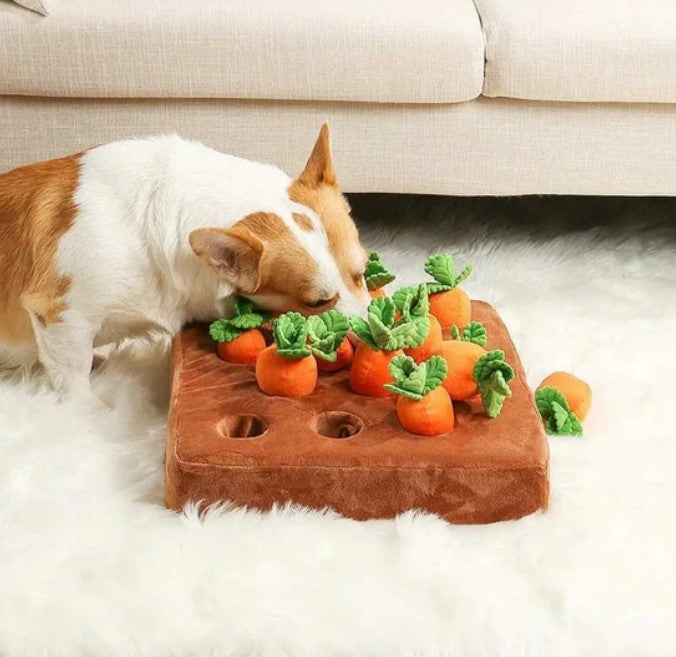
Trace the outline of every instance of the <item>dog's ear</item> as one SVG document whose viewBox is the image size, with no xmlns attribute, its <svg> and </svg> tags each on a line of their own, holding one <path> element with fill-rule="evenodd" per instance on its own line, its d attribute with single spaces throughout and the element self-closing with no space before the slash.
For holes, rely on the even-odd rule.
<svg viewBox="0 0 676 657">
<path fill-rule="evenodd" d="M 230 229 L 210 228 L 203 228 L 192 231 L 189 236 L 189 243 L 195 254 L 209 264 L 225 279 L 232 283 L 242 293 L 253 293 L 258 286 L 259 270 L 259 264 L 263 251 L 263 244 L 258 238 L 245 228 L 236 226 Z"/>
<path fill-rule="evenodd" d="M 323 122 L 320 132 L 310 156 L 303 171 L 299 176 L 298 181 L 311 187 L 317 186 L 321 184 L 336 185 L 336 177 L 333 165 L 330 136 L 329 123 Z"/>
</svg>

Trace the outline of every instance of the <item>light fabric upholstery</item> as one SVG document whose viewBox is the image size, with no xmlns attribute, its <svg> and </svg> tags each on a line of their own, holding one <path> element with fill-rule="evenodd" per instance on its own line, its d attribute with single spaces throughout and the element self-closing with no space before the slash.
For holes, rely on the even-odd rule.
<svg viewBox="0 0 676 657">
<path fill-rule="evenodd" d="M 476 0 L 486 38 L 485 95 L 528 99 L 590 102 L 603 101 L 630 102 L 676 102 L 676 0 Z"/>
<path fill-rule="evenodd" d="M 50 4 L 49 0 L 14 0 L 15 3 L 25 8 L 35 12 L 44 16 L 48 14 L 50 10 Z"/>
<path fill-rule="evenodd" d="M 0 169 L 61 155 L 118 138 L 174 131 L 239 156 L 275 163 L 291 174 L 300 172 L 323 119 L 331 122 L 339 179 L 347 191 L 431 193 L 457 195 L 578 194 L 640 195 L 676 195 L 676 105 L 536 103 L 525 101 L 481 98 L 470 103 L 442 105 L 383 105 L 204 100 L 86 100 L 0 97 Z"/>
<path fill-rule="evenodd" d="M 36 23 L 33 15 L 0 2 L 0 94 L 79 97 L 250 98 L 411 103 L 439 103 L 465 101 L 480 95 L 483 81 L 483 36 L 473 0 L 395 0 L 320 2 L 313 0 L 249 0 L 228 2 L 217 0 L 67 0 L 47 18 Z"/>
</svg>

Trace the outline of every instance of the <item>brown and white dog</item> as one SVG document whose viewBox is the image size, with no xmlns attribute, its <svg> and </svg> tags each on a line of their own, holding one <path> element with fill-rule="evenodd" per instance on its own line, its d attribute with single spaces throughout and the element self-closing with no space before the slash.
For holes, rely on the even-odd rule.
<svg viewBox="0 0 676 657">
<path fill-rule="evenodd" d="M 336 307 L 347 313 L 362 313 L 369 300 L 362 278 L 366 255 L 346 201 L 338 188 L 332 160 L 328 124 L 324 124 L 303 172 L 295 181 L 277 168 L 227 155 L 175 136 L 116 142 L 68 157 L 23 167 L 0 175 L 0 368 L 28 366 L 40 361 L 56 389 L 63 394 L 91 395 L 89 377 L 94 347 L 153 330 L 175 334 L 189 320 L 211 320 L 227 313 L 228 299 L 239 293 L 274 311 L 297 310 L 306 314 Z"/>
</svg>

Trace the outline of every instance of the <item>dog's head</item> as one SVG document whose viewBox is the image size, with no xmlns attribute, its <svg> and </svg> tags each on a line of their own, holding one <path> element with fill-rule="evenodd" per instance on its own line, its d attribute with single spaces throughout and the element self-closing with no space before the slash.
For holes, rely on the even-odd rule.
<svg viewBox="0 0 676 657">
<path fill-rule="evenodd" d="M 288 188 L 288 212 L 286 217 L 264 211 L 251 214 L 226 229 L 212 228 L 197 229 L 190 234 L 190 244 L 194 252 L 218 271 L 219 275 L 233 285 L 237 292 L 250 298 L 263 307 L 282 312 L 296 310 L 305 314 L 317 313 L 333 307 L 349 314 L 362 314 L 370 299 L 363 280 L 366 252 L 360 241 L 357 229 L 350 215 L 350 208 L 337 184 L 332 158 L 328 124 L 324 123 L 302 174 Z"/>
</svg>

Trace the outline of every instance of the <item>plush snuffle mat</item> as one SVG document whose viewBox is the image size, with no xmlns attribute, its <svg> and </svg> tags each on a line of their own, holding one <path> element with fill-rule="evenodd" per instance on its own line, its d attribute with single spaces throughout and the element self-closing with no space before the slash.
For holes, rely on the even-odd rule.
<svg viewBox="0 0 676 657">
<path fill-rule="evenodd" d="M 547 445 L 542 425 L 515 348 L 497 313 L 486 303 L 473 302 L 472 317 L 487 327 L 491 349 L 501 349 L 516 371 L 512 395 L 499 417 L 492 419 L 465 403 L 456 405 L 456 427 L 448 433 L 432 437 L 415 436 L 399 426 L 392 400 L 356 395 L 350 391 L 347 371 L 322 375 L 312 396 L 300 398 L 269 397 L 258 388 L 252 366 L 226 363 L 217 357 L 215 346 L 204 327 L 187 329 L 174 340 L 172 363 L 172 382 L 166 463 L 166 498 L 169 506 L 179 509 L 189 502 L 211 503 L 225 501 L 266 511 L 276 504 L 295 503 L 317 509 L 329 508 L 356 519 L 390 518 L 409 510 L 426 510 L 453 522 L 481 523 L 518 518 L 546 506 L 548 496 Z"/>
<path fill-rule="evenodd" d="M 403 285 L 418 281 L 420 264 L 432 250 L 450 250 L 476 270 L 465 286 L 471 297 L 488 299 L 509 329 L 532 389 L 552 370 L 576 371 L 590 383 L 596 396 L 581 437 L 549 437 L 550 491 L 548 509 L 515 520 L 481 525 L 450 524 L 431 514 L 408 512 L 389 520 L 354 521 L 332 513 L 287 506 L 264 513 L 224 507 L 200 516 L 193 506 L 180 513 L 166 509 L 164 491 L 170 365 L 168 344 L 122 346 L 93 377 L 95 391 L 114 407 L 110 413 L 88 414 L 76 405 L 60 404 L 41 379 L 0 381 L 0 654 L 4 657 L 195 657 L 339 657 L 356 655 L 392 657 L 602 657 L 673 656 L 676 609 L 676 444 L 672 411 L 676 376 L 676 203 L 672 200 L 464 200 L 381 198 L 351 200 L 356 216 L 365 218 L 364 241 L 378 248 Z"/>
</svg>

